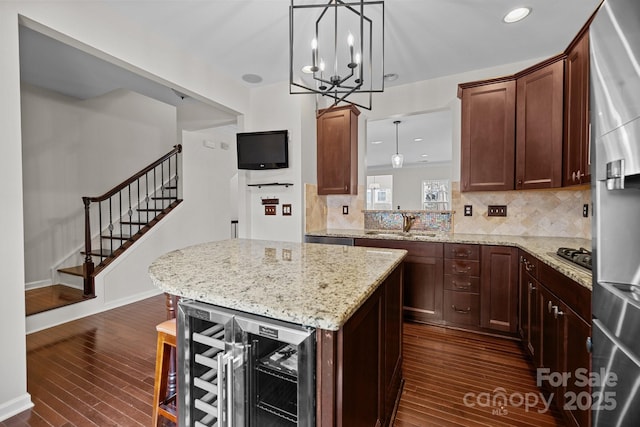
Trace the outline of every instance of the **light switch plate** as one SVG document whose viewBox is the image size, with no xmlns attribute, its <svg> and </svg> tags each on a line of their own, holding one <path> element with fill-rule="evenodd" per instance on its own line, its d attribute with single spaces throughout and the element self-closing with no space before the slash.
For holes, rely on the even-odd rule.
<svg viewBox="0 0 640 427">
<path fill-rule="evenodd" d="M 282 215 L 285 216 L 290 216 L 292 215 L 291 204 L 283 204 L 282 207 Z"/>
<path fill-rule="evenodd" d="M 464 205 L 464 216 L 472 216 L 472 214 L 473 210 L 472 205 Z"/>
<path fill-rule="evenodd" d="M 276 215 L 276 206 L 272 205 L 266 205 L 264 206 L 265 210 L 265 215 Z"/>
<path fill-rule="evenodd" d="M 343 215 L 348 215 L 349 211 L 349 206 L 347 205 L 343 205 L 342 207 L 342 211 Z"/>
<path fill-rule="evenodd" d="M 507 216 L 507 206 L 505 205 L 489 205 L 488 208 L 488 216 L 492 216 L 505 217 Z"/>
</svg>

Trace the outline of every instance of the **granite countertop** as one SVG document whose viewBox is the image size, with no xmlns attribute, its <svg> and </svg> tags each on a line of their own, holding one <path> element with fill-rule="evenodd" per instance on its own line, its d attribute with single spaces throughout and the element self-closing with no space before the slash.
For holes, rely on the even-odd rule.
<svg viewBox="0 0 640 427">
<path fill-rule="evenodd" d="M 589 270 L 572 264 L 556 255 L 558 247 L 585 248 L 591 251 L 591 240 L 580 238 L 521 236 L 472 234 L 446 233 L 429 233 L 421 231 L 412 231 L 408 233 L 403 233 L 398 230 L 369 230 L 355 229 L 351 230 L 341 229 L 329 229 L 313 232 L 308 232 L 307 235 L 316 236 L 382 239 L 429 242 L 458 243 L 493 245 L 511 246 L 523 249 L 540 260 L 588 289 L 592 290 L 592 275 Z"/>
<path fill-rule="evenodd" d="M 149 273 L 154 284 L 165 292 L 215 305 L 303 325 L 330 330 L 338 330 L 405 257 L 407 251 L 401 250 L 242 239 L 234 239 L 215 242 L 205 243 L 169 252 L 155 260 L 149 268 Z"/>
</svg>

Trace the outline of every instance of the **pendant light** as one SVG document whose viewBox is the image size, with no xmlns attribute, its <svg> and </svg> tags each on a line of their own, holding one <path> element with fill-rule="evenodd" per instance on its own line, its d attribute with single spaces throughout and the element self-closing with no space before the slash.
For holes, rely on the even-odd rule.
<svg viewBox="0 0 640 427">
<path fill-rule="evenodd" d="M 403 164 L 403 155 L 398 153 L 398 125 L 402 122 L 398 120 L 397 120 L 393 122 L 395 124 L 396 128 L 396 152 L 395 154 L 391 156 L 391 161 L 393 169 L 394 168 L 401 168 Z"/>
</svg>

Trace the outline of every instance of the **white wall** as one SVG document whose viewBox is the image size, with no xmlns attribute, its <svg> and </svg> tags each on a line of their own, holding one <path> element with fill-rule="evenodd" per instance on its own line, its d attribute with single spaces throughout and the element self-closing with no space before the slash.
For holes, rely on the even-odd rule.
<svg viewBox="0 0 640 427">
<path fill-rule="evenodd" d="M 6 1 L 0 2 L 0 96 L 0 137 L 4 166 L 0 170 L 0 196 L 4 206 L 0 213 L 0 223 L 5 224 L 0 251 L 0 270 L 2 274 L 3 297 L 0 301 L 0 322 L 6 326 L 0 329 L 0 340 L 3 344 L 3 355 L 0 370 L 3 385 L 0 389 L 0 420 L 29 407 L 30 400 L 26 390 L 26 363 L 24 293 L 24 255 L 22 183 L 19 55 L 18 20 L 29 21 L 30 26 L 67 43 L 125 67 L 188 94 L 199 94 L 201 99 L 209 100 L 245 115 L 249 104 L 249 90 L 208 66 L 202 61 L 172 47 L 170 41 L 159 40 L 113 14 L 96 2 L 61 1 L 49 2 Z M 106 306 L 103 301 L 92 301 L 77 305 L 100 309 Z M 145 239 L 151 239 L 166 223 Z M 180 234 L 179 227 L 174 233 Z"/>
<path fill-rule="evenodd" d="M 252 90 L 250 114 L 245 118 L 244 132 L 287 129 L 289 133 L 289 168 L 264 171 L 239 171 L 239 193 L 242 197 L 239 224 L 240 236 L 260 239 L 290 241 L 302 241 L 302 219 L 304 215 L 304 207 L 303 202 L 304 186 L 301 179 L 302 173 L 302 145 L 308 142 L 302 140 L 302 112 L 304 108 L 308 115 L 309 110 L 305 105 L 304 97 L 289 95 L 288 84 L 281 83 Z M 279 198 L 276 216 L 264 216 L 264 208 L 261 202 L 262 198 Z M 247 184 L 268 183 L 270 182 L 293 183 L 292 187 L 248 187 Z M 282 207 L 284 203 L 292 205 L 292 216 L 282 216 Z M 305 137 L 309 137 L 309 132 L 304 132 Z"/>
<path fill-rule="evenodd" d="M 80 100 L 28 85 L 22 85 L 22 135 L 25 243 L 25 269 L 26 283 L 51 280 L 51 269 L 74 252 L 78 252 L 84 241 L 84 211 L 81 197 L 101 195 L 153 161 L 170 151 L 176 143 L 176 108 L 127 90 L 118 90 L 89 100 Z M 93 232 L 98 233 L 96 221 Z"/>
</svg>

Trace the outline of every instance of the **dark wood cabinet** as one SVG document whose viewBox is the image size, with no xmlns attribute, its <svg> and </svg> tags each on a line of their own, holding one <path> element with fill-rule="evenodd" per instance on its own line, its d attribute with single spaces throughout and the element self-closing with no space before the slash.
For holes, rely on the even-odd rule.
<svg viewBox="0 0 640 427">
<path fill-rule="evenodd" d="M 570 46 L 565 63 L 565 104 L 564 143 L 563 160 L 564 164 L 563 185 L 568 186 L 590 183 L 591 179 L 590 172 L 590 140 L 589 130 L 590 126 L 589 113 L 589 33 L 585 30 L 581 36 Z"/>
<path fill-rule="evenodd" d="M 560 187 L 562 183 L 563 118 L 564 66 L 563 57 L 558 57 L 543 66 L 527 72 L 517 78 L 516 135 L 516 156 L 515 189 L 534 189 Z"/>
<path fill-rule="evenodd" d="M 464 244 L 454 244 L 446 243 L 444 247 L 444 277 L 445 287 L 444 292 L 443 317 L 445 322 L 452 325 L 472 327 L 476 328 L 480 326 L 480 288 L 479 284 L 480 268 L 480 251 L 478 245 Z"/>
<path fill-rule="evenodd" d="M 510 190 L 514 188 L 515 118 L 516 88 L 515 79 L 480 85 L 461 85 L 459 95 L 462 101 L 461 158 L 461 191 Z"/>
<path fill-rule="evenodd" d="M 391 425 L 396 402 L 400 397 L 400 388 L 402 380 L 402 312 L 400 303 L 402 296 L 402 266 L 398 266 L 351 317 L 339 331 L 318 330 L 316 354 L 317 368 L 316 386 L 318 395 L 316 401 L 316 427 L 351 426 L 374 427 L 387 427 Z"/>
<path fill-rule="evenodd" d="M 525 346 L 531 354 L 536 368 L 544 368 L 540 373 L 543 387 L 554 395 L 554 402 L 562 413 L 568 425 L 578 427 L 590 425 L 591 411 L 579 409 L 585 405 L 584 400 L 587 395 L 591 396 L 590 387 L 575 375 L 577 374 L 587 378 L 591 369 L 590 358 L 586 343 L 591 334 L 591 291 L 524 251 L 521 251 L 520 274 L 520 332 Z M 567 379 L 554 384 L 549 375 L 555 375 L 555 381 L 561 374 L 567 375 Z"/>
<path fill-rule="evenodd" d="M 411 242 L 395 240 L 355 239 L 355 246 L 365 246 L 404 249 L 409 252 L 404 262 L 403 298 L 404 319 L 422 322 L 441 322 L 443 317 L 443 243 Z"/>
<path fill-rule="evenodd" d="M 317 182 L 319 195 L 348 194 L 357 195 L 358 177 L 358 120 L 359 110 L 352 105 L 343 107 L 335 107 L 327 111 L 319 111 L 317 121 Z"/>
<path fill-rule="evenodd" d="M 517 329 L 518 283 L 518 249 L 512 247 L 483 245 L 481 256 L 482 262 L 480 284 L 481 288 L 480 293 L 481 310 L 480 315 L 480 327 L 510 333 L 515 333 Z"/>
<path fill-rule="evenodd" d="M 529 256 L 525 251 L 520 251 L 519 304 L 519 334 L 522 339 L 523 345 L 525 349 L 533 359 L 536 366 L 541 365 L 540 356 L 540 341 L 541 337 L 538 310 L 539 305 L 538 300 L 539 284 L 537 280 L 537 266 L 538 262 L 536 258 Z"/>
</svg>

